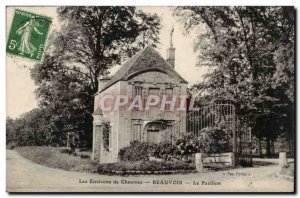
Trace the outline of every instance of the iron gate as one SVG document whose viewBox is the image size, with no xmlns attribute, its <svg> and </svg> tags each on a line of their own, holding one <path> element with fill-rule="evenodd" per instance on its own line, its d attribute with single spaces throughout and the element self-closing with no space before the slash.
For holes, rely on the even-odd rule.
<svg viewBox="0 0 300 198">
<path fill-rule="evenodd" d="M 214 127 L 217 127 L 222 124 L 229 128 L 232 132 L 232 151 L 235 157 L 235 165 L 248 166 L 252 166 L 252 156 L 251 133 L 251 129 L 247 126 L 246 122 L 241 122 L 236 113 L 235 104 L 231 101 L 217 100 L 204 104 L 198 105 L 198 109 L 187 112 L 187 131 L 193 133 L 197 138 L 204 129 L 210 129 Z"/>
</svg>

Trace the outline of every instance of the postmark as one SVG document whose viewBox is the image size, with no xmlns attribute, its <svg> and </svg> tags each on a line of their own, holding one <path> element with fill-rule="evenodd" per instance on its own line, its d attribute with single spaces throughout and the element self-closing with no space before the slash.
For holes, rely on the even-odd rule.
<svg viewBox="0 0 300 198">
<path fill-rule="evenodd" d="M 37 61 L 41 61 L 44 51 L 47 37 L 52 19 L 49 17 L 17 9 L 16 8 L 14 15 L 13 21 L 11 27 L 7 43 L 6 50 L 8 53 L 26 58 Z"/>
</svg>

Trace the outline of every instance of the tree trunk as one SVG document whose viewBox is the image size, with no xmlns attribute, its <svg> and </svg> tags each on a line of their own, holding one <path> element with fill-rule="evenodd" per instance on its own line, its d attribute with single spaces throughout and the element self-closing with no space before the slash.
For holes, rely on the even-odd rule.
<svg viewBox="0 0 300 198">
<path fill-rule="evenodd" d="M 266 140 L 266 156 L 269 157 L 270 157 L 271 151 L 270 137 L 267 135 Z"/>
<path fill-rule="evenodd" d="M 271 154 L 274 155 L 275 153 L 275 141 L 273 140 L 271 140 L 271 147 L 272 151 L 271 149 Z"/>
<path fill-rule="evenodd" d="M 259 157 L 262 157 L 262 153 L 261 142 L 261 137 L 258 137 L 258 153 Z"/>
</svg>

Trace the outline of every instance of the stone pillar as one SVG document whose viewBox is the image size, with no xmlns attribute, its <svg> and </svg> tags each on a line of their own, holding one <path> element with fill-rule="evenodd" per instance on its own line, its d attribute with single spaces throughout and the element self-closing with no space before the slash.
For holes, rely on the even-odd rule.
<svg viewBox="0 0 300 198">
<path fill-rule="evenodd" d="M 287 155 L 286 157 L 286 152 L 280 152 L 279 155 L 279 166 L 280 170 L 283 168 L 288 166 Z"/>
<path fill-rule="evenodd" d="M 201 153 L 197 153 L 195 154 L 195 158 L 196 170 L 199 172 L 203 172 L 204 167 L 203 158 L 203 154 Z"/>
<path fill-rule="evenodd" d="M 101 139 L 102 125 L 93 125 L 93 145 L 92 160 L 98 160 L 100 159 L 101 145 Z"/>
<path fill-rule="evenodd" d="M 230 166 L 231 167 L 235 167 L 236 163 L 235 165 L 235 156 L 233 152 L 231 152 L 227 155 L 229 155 L 230 163 L 229 167 Z"/>
<path fill-rule="evenodd" d="M 103 115 L 101 111 L 97 110 L 93 113 L 94 122 L 93 120 L 93 147 L 92 154 L 91 156 L 92 160 L 100 160 L 101 146 L 102 123 L 103 119 Z"/>
</svg>

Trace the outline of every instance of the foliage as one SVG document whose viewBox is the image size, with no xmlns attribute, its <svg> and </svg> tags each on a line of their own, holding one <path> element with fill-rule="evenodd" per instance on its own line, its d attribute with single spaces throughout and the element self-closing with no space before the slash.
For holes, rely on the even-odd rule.
<svg viewBox="0 0 300 198">
<path fill-rule="evenodd" d="M 15 144 L 16 139 L 16 135 L 15 131 L 16 125 L 15 127 L 14 120 L 12 118 L 8 117 L 6 119 L 6 143 L 7 147 L 9 145 Z"/>
<path fill-rule="evenodd" d="M 111 144 L 110 140 L 111 132 L 111 127 L 110 122 L 107 121 L 102 123 L 104 124 L 102 125 L 103 129 L 103 136 L 102 134 L 103 140 L 103 146 L 106 151 L 109 151 L 110 144 Z"/>
<path fill-rule="evenodd" d="M 150 154 L 154 152 L 157 145 L 156 145 L 152 143 L 146 142 L 132 141 L 129 146 L 119 150 L 119 156 L 120 160 L 125 161 L 148 161 L 149 159 Z"/>
<path fill-rule="evenodd" d="M 26 146 L 39 145 L 37 146 L 46 145 L 51 145 L 54 138 L 49 132 L 50 128 L 49 123 L 49 116 L 45 114 L 46 110 L 42 109 L 38 109 L 36 108 L 27 113 L 23 114 L 19 118 L 15 119 L 7 118 L 6 123 L 6 144 L 13 144 L 16 146 Z"/>
<path fill-rule="evenodd" d="M 112 66 L 121 63 L 121 61 L 128 58 L 147 45 L 156 45 L 158 41 L 158 35 L 160 28 L 160 23 L 159 18 L 155 15 L 146 14 L 134 7 L 114 6 L 92 6 L 88 7 L 80 6 L 73 7 L 69 6 L 66 7 L 59 7 L 57 11 L 62 22 L 62 29 L 54 34 L 52 41 L 54 46 L 48 50 L 49 54 L 57 60 L 62 61 L 63 68 L 68 71 L 83 74 L 89 81 L 90 86 L 94 93 L 97 91 L 98 86 L 97 78 L 102 75 L 106 74 L 108 69 Z"/>
<path fill-rule="evenodd" d="M 115 65 L 119 64 L 147 45 L 151 45 L 155 46 L 158 42 L 158 35 L 160 28 L 160 21 L 157 15 L 146 14 L 134 7 L 114 6 L 97 7 L 93 6 L 89 7 L 80 6 L 76 7 L 69 6 L 65 7 L 59 7 L 57 11 L 60 21 L 61 28 L 56 30 L 49 36 L 48 43 L 42 62 L 36 64 L 31 70 L 31 75 L 37 87 L 35 91 L 39 106 L 39 111 L 44 113 L 35 117 L 35 123 L 31 123 L 27 120 L 27 116 L 31 117 L 31 113 L 25 114 L 23 118 L 15 119 L 16 130 L 7 129 L 10 137 L 18 136 L 20 145 L 52 145 L 67 146 L 67 133 L 75 133 L 79 139 L 77 147 L 86 147 L 90 148 L 92 145 L 92 115 L 94 106 L 93 101 L 93 95 L 97 92 L 98 86 L 98 77 L 108 74 L 108 69 Z M 37 136 L 45 136 L 43 137 L 36 140 Z M 22 126 L 26 131 L 20 131 Z M 22 133 L 23 137 L 16 135 Z M 47 121 L 45 125 L 42 122 Z"/>
<path fill-rule="evenodd" d="M 190 91 L 191 93 L 198 94 L 202 100 L 222 99 L 235 101 L 237 112 L 242 121 L 246 121 L 253 129 L 253 134 L 259 137 L 267 137 L 269 142 L 273 139 L 282 134 L 292 139 L 294 130 L 294 78 L 295 74 L 294 49 L 295 31 L 294 27 L 295 19 L 293 7 L 283 7 L 279 6 L 269 7 L 255 7 L 251 6 L 247 7 L 221 7 L 178 7 L 174 9 L 174 14 L 183 25 L 186 33 L 195 32 L 197 36 L 194 49 L 198 54 L 198 66 L 206 66 L 211 68 L 211 72 L 206 75 L 205 80 L 194 85 Z"/>
<path fill-rule="evenodd" d="M 121 149 L 119 153 L 119 157 L 121 161 L 149 161 L 150 157 L 154 157 L 166 161 L 178 161 L 176 160 L 190 161 L 193 154 L 200 152 L 209 153 L 213 153 L 232 152 L 232 133 L 224 128 L 213 128 L 211 129 L 206 129 L 200 132 L 201 136 L 197 137 L 190 134 L 184 136 L 176 140 L 174 144 L 168 142 L 164 142 L 157 144 L 145 142 L 132 141 L 128 147 Z"/>
<path fill-rule="evenodd" d="M 200 133 L 200 137 L 201 147 L 204 153 L 215 153 L 228 152 L 232 152 L 233 150 L 232 133 L 233 132 L 223 127 L 222 128 L 216 127 L 209 129 L 203 129 Z"/>
<path fill-rule="evenodd" d="M 157 150 L 154 154 L 155 157 L 161 158 L 165 160 L 170 160 L 174 159 L 183 160 L 187 160 L 189 155 L 190 156 L 198 152 L 201 152 L 201 144 L 200 139 L 192 135 L 188 134 L 176 140 L 174 146 L 170 143 L 163 143 L 159 145 Z"/>
</svg>

